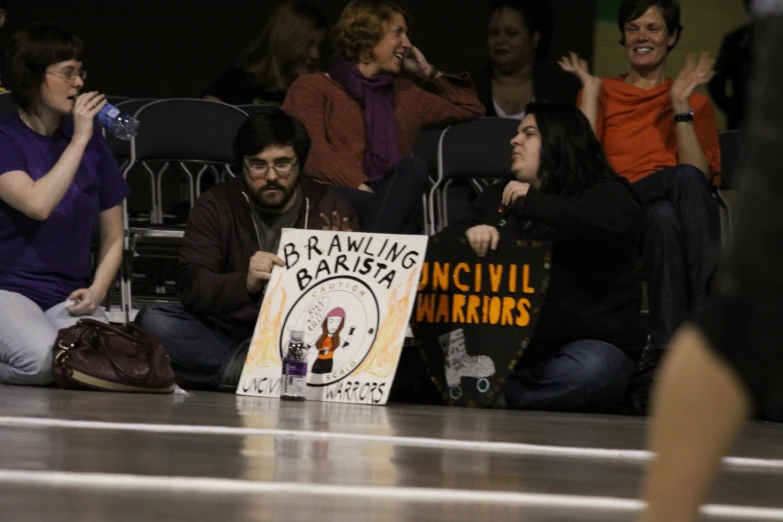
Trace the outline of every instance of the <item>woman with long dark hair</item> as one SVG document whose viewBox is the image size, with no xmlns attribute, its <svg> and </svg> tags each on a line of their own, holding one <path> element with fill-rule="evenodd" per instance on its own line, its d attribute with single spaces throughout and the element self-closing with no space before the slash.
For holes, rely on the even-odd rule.
<svg viewBox="0 0 783 522">
<path fill-rule="evenodd" d="M 506 385 L 504 396 L 508 407 L 531 409 L 578 411 L 591 410 L 609 410 L 617 405 L 623 396 L 634 371 L 634 360 L 645 346 L 646 336 L 639 312 L 638 285 L 633 267 L 634 248 L 641 219 L 641 207 L 628 182 L 617 176 L 610 166 L 585 116 L 573 106 L 562 104 L 529 105 L 516 135 L 512 140 L 511 167 L 515 180 L 488 188 L 471 206 L 465 218 L 446 232 L 466 236 L 479 258 L 503 247 L 504 242 L 520 240 L 548 241 L 552 243 L 552 260 L 550 282 L 532 342 Z"/>
</svg>

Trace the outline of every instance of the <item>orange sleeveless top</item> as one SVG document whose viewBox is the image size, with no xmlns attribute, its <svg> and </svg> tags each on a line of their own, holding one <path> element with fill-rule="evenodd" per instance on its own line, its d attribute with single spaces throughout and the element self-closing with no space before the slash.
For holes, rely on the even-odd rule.
<svg viewBox="0 0 783 522">
<path fill-rule="evenodd" d="M 333 358 L 334 353 L 334 349 L 333 343 L 331 337 L 326 337 L 319 348 L 318 359 L 329 360 Z M 324 350 L 326 353 L 324 354 Z"/>
</svg>

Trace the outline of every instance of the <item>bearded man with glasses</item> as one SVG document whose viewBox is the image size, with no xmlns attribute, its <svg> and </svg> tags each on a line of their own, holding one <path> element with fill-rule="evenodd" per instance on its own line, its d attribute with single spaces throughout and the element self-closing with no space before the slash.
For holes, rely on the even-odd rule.
<svg viewBox="0 0 783 522">
<path fill-rule="evenodd" d="M 279 109 L 271 112 L 250 116 L 239 130 L 233 144 L 237 165 L 242 171 L 241 175 L 206 192 L 191 210 L 181 251 L 177 277 L 177 289 L 181 305 L 150 305 L 139 312 L 136 322 L 148 331 L 157 335 L 170 356 L 173 367 L 182 387 L 214 389 L 233 380 L 227 376 L 228 366 L 241 367 L 249 339 L 252 335 L 267 282 L 275 265 L 285 266 L 277 254 L 282 228 L 320 229 L 341 231 L 360 230 L 356 213 L 341 197 L 324 185 L 306 181 L 300 174 L 310 148 L 310 141 L 305 128 L 299 121 Z"/>
</svg>

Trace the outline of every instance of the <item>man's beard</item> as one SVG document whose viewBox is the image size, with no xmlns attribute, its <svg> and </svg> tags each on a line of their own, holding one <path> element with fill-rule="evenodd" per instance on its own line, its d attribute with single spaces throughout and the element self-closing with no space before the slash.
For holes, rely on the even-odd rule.
<svg viewBox="0 0 783 522">
<path fill-rule="evenodd" d="M 277 211 L 284 207 L 296 193 L 297 184 L 294 184 L 290 189 L 275 181 L 268 182 L 262 189 L 255 190 L 245 182 L 245 185 L 253 200 L 256 205 L 260 210 Z M 272 191 L 277 189 L 283 193 L 283 196 L 278 203 L 271 204 L 263 199 L 263 192 Z"/>
</svg>

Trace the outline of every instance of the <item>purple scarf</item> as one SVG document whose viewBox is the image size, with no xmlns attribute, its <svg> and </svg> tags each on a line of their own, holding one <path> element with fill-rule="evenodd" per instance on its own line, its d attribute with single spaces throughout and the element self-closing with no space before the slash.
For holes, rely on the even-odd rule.
<svg viewBox="0 0 783 522">
<path fill-rule="evenodd" d="M 364 110 L 366 145 L 364 160 L 364 171 L 371 181 L 377 181 L 385 176 L 390 166 L 400 159 L 399 139 L 393 105 L 395 96 L 393 86 L 394 76 L 387 74 L 380 74 L 368 79 L 351 63 L 343 58 L 338 58 L 333 61 L 329 70 L 329 76 L 341 85 L 357 100 Z"/>
</svg>

